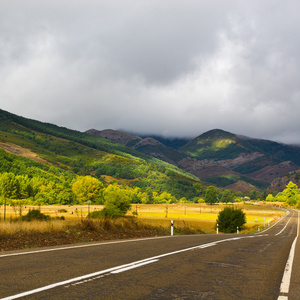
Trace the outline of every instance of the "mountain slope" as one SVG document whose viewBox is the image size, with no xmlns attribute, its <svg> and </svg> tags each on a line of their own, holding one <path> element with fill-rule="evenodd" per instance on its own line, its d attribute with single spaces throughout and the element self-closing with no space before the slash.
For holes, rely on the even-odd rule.
<svg viewBox="0 0 300 300">
<path fill-rule="evenodd" d="M 159 141 L 152 137 L 146 137 L 142 138 L 138 136 L 127 133 L 123 131 L 119 131 L 108 129 L 100 131 L 93 129 L 89 129 L 86 133 L 122 144 L 127 146 L 142 153 L 146 154 L 158 159 L 169 163 L 175 165 L 182 159 L 186 157 L 186 155 L 172 148 L 165 145 Z"/>
<path fill-rule="evenodd" d="M 76 131 L 50 124 L 28 119 L 0 110 L 0 148 L 4 149 L 0 151 L 0 173 L 13 171 L 16 175 L 25 174 L 31 177 L 35 175 L 54 178 L 59 181 L 61 176 L 71 184 L 77 175 L 92 175 L 103 181 L 110 182 L 114 180 L 120 183 L 141 188 L 140 190 L 159 193 L 167 192 L 178 198 L 185 197 L 187 189 L 191 198 L 196 197 L 199 183 L 198 178 L 172 165 L 115 142 L 93 136 L 89 134 Z"/>
<path fill-rule="evenodd" d="M 185 160 L 178 162 L 180 166 L 204 180 L 212 182 L 220 186 L 221 182 L 224 182 L 224 176 L 233 175 L 238 175 L 237 180 L 243 179 L 259 187 L 268 186 L 276 178 L 298 169 L 300 164 L 300 147 L 286 145 L 267 140 L 255 139 L 237 135 L 218 129 L 214 129 L 199 136 L 184 146 L 179 150 L 193 158 L 189 161 Z"/>
<path fill-rule="evenodd" d="M 131 148 L 173 164 L 207 182 L 208 183 L 221 187 L 229 188 L 234 190 L 243 184 L 247 189 L 254 185 L 257 188 L 267 188 L 273 180 L 288 173 L 299 169 L 300 163 L 300 147 L 286 145 L 266 140 L 249 138 L 218 129 L 214 129 L 204 133 L 192 140 L 175 139 L 173 144 L 171 139 L 147 137 L 141 137 L 127 133 L 123 131 L 105 130 L 101 131 L 93 130 L 88 132 L 123 144 L 131 147 Z M 238 181 L 239 185 L 233 186 Z M 166 146 L 171 144 L 173 148 Z M 187 144 L 183 144 L 185 140 Z"/>
</svg>

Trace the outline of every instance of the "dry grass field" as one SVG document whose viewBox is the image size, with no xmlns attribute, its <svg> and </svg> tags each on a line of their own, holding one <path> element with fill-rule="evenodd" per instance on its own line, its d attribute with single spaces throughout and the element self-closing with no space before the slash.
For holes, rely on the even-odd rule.
<svg viewBox="0 0 300 300">
<path fill-rule="evenodd" d="M 168 228 L 172 219 L 175 222 L 173 226 L 182 227 L 189 225 L 195 229 L 199 229 L 205 233 L 214 233 L 214 226 L 219 213 L 226 205 L 222 204 L 208 205 L 203 203 L 199 204 L 185 204 L 133 204 L 131 210 L 127 215 L 132 215 L 136 212 L 138 221 L 146 224 Z M 67 222 L 74 221 L 79 221 L 87 218 L 88 211 L 100 210 L 104 207 L 100 205 L 77 205 L 73 206 L 53 205 L 45 206 L 27 206 L 22 208 L 22 215 L 26 215 L 30 209 L 40 209 L 42 213 L 49 215 L 53 218 L 57 218 L 64 217 Z M 246 223 L 247 230 L 267 225 L 272 222 L 285 213 L 286 211 L 269 206 L 261 205 L 257 205 L 241 202 L 243 203 L 230 204 L 237 208 L 241 208 L 246 213 L 247 225 Z M 7 206 L 6 211 L 6 221 L 19 217 L 19 207 L 15 207 Z M 0 220 L 3 221 L 4 211 L 4 207 L 0 206 Z M 3 225 L 1 221 L 0 226 L 0 231 Z M 19 226 L 25 226 L 24 224 Z"/>
<path fill-rule="evenodd" d="M 26 215 L 30 209 L 40 209 L 42 213 L 51 216 L 52 220 L 48 221 L 15 222 L 20 213 L 19 207 L 6 206 L 6 222 L 3 221 L 4 211 L 4 207 L 0 206 L 0 251 L 7 250 L 62 244 L 114 239 L 170 234 L 170 224 L 172 219 L 174 222 L 174 234 L 181 234 L 204 233 L 215 234 L 214 228 L 219 211 L 226 206 L 222 204 L 211 205 L 201 204 L 147 204 L 133 204 L 131 210 L 128 214 L 128 218 L 123 218 L 115 220 L 87 220 L 88 211 L 101 210 L 104 206 L 90 205 L 64 206 L 60 205 L 44 206 L 30 206 L 22 207 L 22 216 Z M 246 215 L 247 221 L 246 228 L 242 233 L 256 232 L 259 225 L 260 229 L 275 221 L 286 212 L 286 211 L 267 206 L 240 203 L 233 206 L 242 208 Z M 58 220 L 62 217 L 66 220 Z"/>
<path fill-rule="evenodd" d="M 199 229 L 205 233 L 216 233 L 214 228 L 218 214 L 227 205 L 223 204 L 208 205 L 203 203 L 201 204 L 158 204 L 146 205 L 140 204 L 136 205 L 132 205 L 132 211 L 136 211 L 139 219 L 145 223 L 150 224 L 155 224 L 166 228 L 170 227 L 170 221 L 174 220 L 174 227 L 180 227 L 189 226 L 193 229 Z M 285 213 L 285 211 L 269 206 L 246 203 L 238 203 L 234 204 L 228 204 L 241 209 L 246 213 L 247 224 L 244 233 L 252 232 L 258 229 L 258 225 L 261 228 L 270 224 Z"/>
</svg>

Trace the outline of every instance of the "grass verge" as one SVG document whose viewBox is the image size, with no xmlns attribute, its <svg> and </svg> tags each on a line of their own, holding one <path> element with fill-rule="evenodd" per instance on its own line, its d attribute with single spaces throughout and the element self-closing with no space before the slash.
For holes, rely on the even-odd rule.
<svg viewBox="0 0 300 300">
<path fill-rule="evenodd" d="M 37 221 L 25 222 L 13 220 L 9 222 L 0 222 L 0 251 L 4 251 L 49 246 L 100 241 L 158 236 L 169 235 L 170 230 L 162 226 L 152 223 L 144 222 L 133 217 L 125 217 L 114 220 L 105 218 L 96 220 L 88 219 L 62 221 L 64 220 Z M 175 229 L 175 234 L 187 234 L 200 233 L 202 232 L 190 226 L 183 221 L 181 226 Z"/>
</svg>

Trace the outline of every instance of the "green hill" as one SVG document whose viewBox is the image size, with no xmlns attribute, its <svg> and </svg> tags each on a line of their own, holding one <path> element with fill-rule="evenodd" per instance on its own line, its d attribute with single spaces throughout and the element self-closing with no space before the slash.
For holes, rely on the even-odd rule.
<svg viewBox="0 0 300 300">
<path fill-rule="evenodd" d="M 211 158 L 217 160 L 231 159 L 235 158 L 241 154 L 249 154 L 257 152 L 265 155 L 272 159 L 274 162 L 291 161 L 297 165 L 300 165 L 300 147 L 282 144 L 272 141 L 260 139 L 255 139 L 237 135 L 218 129 L 213 129 L 199 136 L 179 149 L 180 151 L 192 157 L 199 159 L 207 159 Z"/>
<path fill-rule="evenodd" d="M 233 134 L 219 129 L 214 129 L 199 136 L 182 147 L 179 150 L 192 158 L 197 160 L 193 165 L 191 161 L 184 169 L 196 175 L 203 180 L 221 187 L 229 188 L 235 183 L 242 180 L 251 184 L 259 188 L 266 188 L 277 178 L 299 169 L 300 165 L 300 147 L 287 145 L 267 140 L 250 138 Z"/>
<path fill-rule="evenodd" d="M 0 151 L 1 173 L 11 172 L 17 175 L 26 175 L 30 178 L 36 177 L 43 178 L 61 186 L 65 185 L 69 189 L 78 176 L 92 175 L 107 184 L 113 181 L 133 187 L 137 187 L 143 192 L 151 193 L 155 192 L 159 194 L 167 192 L 177 199 L 184 197 L 191 199 L 199 195 L 200 184 L 198 178 L 174 166 L 120 144 L 84 133 L 51 124 L 25 118 L 0 110 L 0 148 L 5 149 Z"/>
<path fill-rule="evenodd" d="M 231 133 L 218 129 L 214 129 L 203 134 L 199 136 L 180 148 L 180 151 L 190 156 L 199 160 L 204 159 L 208 159 L 212 158 L 217 160 L 232 159 L 236 157 L 242 153 L 248 153 L 255 152 L 254 147 L 250 146 L 246 146 L 244 142 L 237 138 L 237 136 Z"/>
</svg>

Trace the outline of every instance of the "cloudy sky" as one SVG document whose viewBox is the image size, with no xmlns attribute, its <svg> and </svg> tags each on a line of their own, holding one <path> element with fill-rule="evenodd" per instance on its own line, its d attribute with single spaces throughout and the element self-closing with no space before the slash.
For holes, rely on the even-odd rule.
<svg viewBox="0 0 300 300">
<path fill-rule="evenodd" d="M 82 131 L 90 129 L 119 129 L 146 134 L 157 134 L 173 137 L 195 137 L 208 130 L 217 128 L 252 137 L 269 139 L 287 143 L 300 143 L 300 20 L 299 16 L 300 2 L 296 0 L 216 0 L 212 1 L 198 0 L 20 0 L 0 0 L 0 108 L 16 114 Z"/>
</svg>

